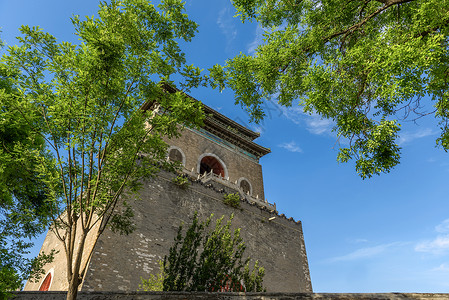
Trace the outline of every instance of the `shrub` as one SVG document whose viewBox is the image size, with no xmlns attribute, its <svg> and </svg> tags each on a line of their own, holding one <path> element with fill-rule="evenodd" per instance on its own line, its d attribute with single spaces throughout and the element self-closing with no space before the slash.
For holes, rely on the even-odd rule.
<svg viewBox="0 0 449 300">
<path fill-rule="evenodd" d="M 244 259 L 245 244 L 240 236 L 240 229 L 230 230 L 233 214 L 225 224 L 223 224 L 224 216 L 217 220 L 214 230 L 209 228 L 213 214 L 206 221 L 200 222 L 196 213 L 190 226 L 184 233 L 182 224 L 179 228 L 175 240 L 175 244 L 170 248 L 168 257 L 164 257 L 164 270 L 163 291 L 179 291 L 238 292 L 242 291 L 251 292 L 260 292 L 265 290 L 262 285 L 264 270 L 257 261 L 251 270 L 250 268 L 250 258 Z"/>
<path fill-rule="evenodd" d="M 190 184 L 188 178 L 181 175 L 178 176 L 173 178 L 171 181 L 179 187 L 184 190 L 188 188 Z"/>
<path fill-rule="evenodd" d="M 232 207 L 236 208 L 240 208 L 240 195 L 237 193 L 231 193 L 224 195 L 223 203 L 225 204 Z"/>
<path fill-rule="evenodd" d="M 163 286 L 164 278 L 166 277 L 164 271 L 164 266 L 163 262 L 160 259 L 158 262 L 160 271 L 157 275 L 150 274 L 148 281 L 141 277 L 141 284 L 139 284 L 139 291 L 163 291 Z"/>
</svg>

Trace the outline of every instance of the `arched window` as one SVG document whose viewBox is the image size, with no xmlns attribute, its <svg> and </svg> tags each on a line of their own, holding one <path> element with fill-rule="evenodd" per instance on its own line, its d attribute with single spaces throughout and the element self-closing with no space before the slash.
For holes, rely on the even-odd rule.
<svg viewBox="0 0 449 300">
<path fill-rule="evenodd" d="M 201 159 L 200 166 L 200 174 L 208 173 L 212 171 L 213 173 L 218 175 L 222 177 L 225 177 L 225 173 L 224 168 L 222 165 L 215 157 L 211 156 L 206 156 Z"/>
<path fill-rule="evenodd" d="M 249 182 L 245 179 L 241 179 L 240 182 L 240 188 L 245 195 L 247 194 L 251 195 L 251 186 Z"/>
<path fill-rule="evenodd" d="M 172 161 L 173 162 L 178 162 L 185 166 L 186 160 L 185 156 L 182 150 L 178 147 L 174 146 L 170 146 L 168 150 L 168 160 Z"/>
<path fill-rule="evenodd" d="M 174 148 L 172 149 L 171 149 L 169 153 L 169 157 L 170 161 L 174 162 L 178 162 L 182 163 L 182 161 L 183 161 L 181 152 L 178 149 Z"/>
<path fill-rule="evenodd" d="M 242 193 L 245 195 L 252 195 L 253 193 L 253 191 L 252 186 L 250 182 L 247 178 L 243 177 L 240 177 L 238 181 L 238 185 L 240 189 L 241 193 Z"/>
<path fill-rule="evenodd" d="M 51 272 L 49 272 L 42 283 L 39 289 L 39 291 L 48 291 L 52 280 L 52 276 Z"/>
</svg>

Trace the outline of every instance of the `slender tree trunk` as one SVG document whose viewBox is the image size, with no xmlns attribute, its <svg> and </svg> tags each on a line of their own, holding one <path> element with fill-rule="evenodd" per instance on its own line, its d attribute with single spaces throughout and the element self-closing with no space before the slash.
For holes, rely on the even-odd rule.
<svg viewBox="0 0 449 300">
<path fill-rule="evenodd" d="M 79 238 L 79 247 L 76 252 L 75 259 L 72 266 L 73 270 L 71 278 L 69 281 L 69 285 L 67 295 L 67 300 L 76 300 L 79 285 L 81 284 L 82 280 L 80 272 L 80 270 L 84 248 L 85 240 L 87 236 L 87 233 L 83 231 Z M 73 252 L 76 249 L 72 249 Z"/>
<path fill-rule="evenodd" d="M 67 293 L 67 300 L 76 300 L 77 296 L 78 289 L 79 283 L 79 278 L 77 274 L 73 274 L 72 279 L 69 283 L 69 285 Z"/>
</svg>

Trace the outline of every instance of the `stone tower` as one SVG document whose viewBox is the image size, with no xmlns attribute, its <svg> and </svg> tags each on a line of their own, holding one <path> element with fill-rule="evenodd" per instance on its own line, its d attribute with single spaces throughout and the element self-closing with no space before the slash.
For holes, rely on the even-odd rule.
<svg viewBox="0 0 449 300">
<path fill-rule="evenodd" d="M 247 247 L 246 253 L 258 261 L 265 269 L 264 285 L 268 292 L 312 292 L 311 283 L 301 223 L 278 213 L 274 204 L 268 203 L 264 196 L 262 169 L 258 159 L 271 151 L 253 142 L 260 135 L 244 127 L 209 107 L 204 106 L 206 117 L 203 127 L 198 130 L 185 128 L 179 138 L 165 140 L 169 144 L 167 159 L 180 162 L 190 181 L 188 189 L 183 190 L 170 181 L 176 174 L 161 171 L 156 178 L 145 182 L 140 194 L 140 199 L 133 203 L 135 230 L 132 234 L 125 236 L 115 234 L 107 230 L 101 235 L 95 246 L 91 258 L 86 262 L 89 266 L 80 289 L 84 291 L 130 291 L 137 290 L 141 277 L 146 278 L 159 271 L 158 263 L 168 252 L 181 222 L 188 224 L 191 217 L 196 211 L 203 220 L 213 212 L 216 217 L 234 215 L 233 226 L 241 228 L 241 235 Z M 64 252 L 61 244 L 50 231 L 41 249 L 47 252 L 52 249 L 60 250 L 54 262 L 46 266 L 46 274 L 39 283 L 28 282 L 24 290 L 67 290 Z M 239 210 L 223 204 L 224 193 L 240 193 L 242 202 Z M 92 249 L 93 241 L 88 240 L 85 247 Z M 174 88 L 166 87 L 169 92 L 174 92 Z"/>
</svg>

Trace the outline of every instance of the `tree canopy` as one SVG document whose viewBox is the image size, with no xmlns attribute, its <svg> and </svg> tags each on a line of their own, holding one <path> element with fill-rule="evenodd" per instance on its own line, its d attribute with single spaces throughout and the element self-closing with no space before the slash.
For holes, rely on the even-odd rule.
<svg viewBox="0 0 449 300">
<path fill-rule="evenodd" d="M 81 263 L 92 253 L 84 253 L 84 243 L 90 231 L 96 239 L 108 225 L 115 231 L 126 234 L 133 230 L 132 211 L 126 200 L 141 187 L 143 178 L 154 176 L 159 169 L 173 167 L 165 161 L 167 144 L 161 138 L 177 136 L 182 125 L 194 127 L 202 123 L 203 113 L 200 104 L 179 93 L 166 93 L 159 83 L 163 82 L 188 88 L 198 82 L 199 70 L 187 64 L 183 53 L 178 45 L 179 40 L 190 41 L 196 32 L 197 24 L 187 18 L 182 0 L 164 0 L 156 7 L 146 0 L 112 0 L 100 3 L 97 17 L 88 17 L 82 20 L 78 15 L 71 18 L 80 43 L 58 42 L 55 37 L 37 27 L 22 26 L 18 45 L 10 47 L 0 62 L 2 72 L 17 92 L 12 92 L 2 86 L 0 90 L 1 123 L 24 131 L 28 134 L 12 148 L 11 166 L 2 167 L 2 176 L 9 176 L 18 165 L 33 163 L 32 173 L 28 174 L 25 167 L 23 173 L 39 180 L 36 190 L 52 220 L 51 229 L 63 245 L 67 263 L 68 299 L 74 299 L 87 267 Z M 6 191 L 12 200 L 19 200 L 17 194 Z M 27 180 L 28 184 L 33 185 L 33 181 Z M 175 74 L 178 81 L 172 81 Z"/>
<path fill-rule="evenodd" d="M 334 121 L 337 137 L 349 140 L 349 146 L 341 146 L 337 160 L 343 163 L 355 158 L 357 173 L 363 178 L 389 171 L 399 163 L 401 149 L 398 145 L 400 122 L 406 119 L 415 120 L 427 115 L 433 115 L 439 122 L 440 134 L 435 143 L 447 152 L 449 148 L 449 132 L 448 128 L 449 108 L 449 57 L 448 53 L 449 19 L 449 0 L 352 0 L 348 1 L 326 0 L 232 0 L 242 21 L 257 21 L 265 30 L 264 41 L 252 55 L 241 54 L 227 61 L 223 66 L 217 65 L 210 69 L 209 77 L 213 87 L 234 89 L 237 102 L 248 110 L 256 122 L 264 117 L 262 102 L 274 98 L 280 105 L 289 106 L 299 104 L 306 113 L 313 113 Z M 432 104 L 424 107 L 426 101 Z"/>
</svg>

